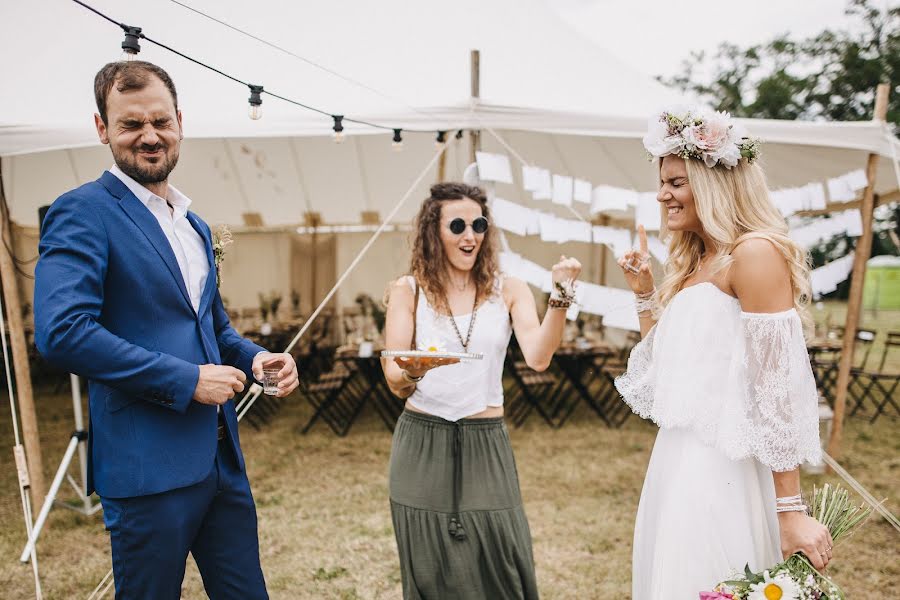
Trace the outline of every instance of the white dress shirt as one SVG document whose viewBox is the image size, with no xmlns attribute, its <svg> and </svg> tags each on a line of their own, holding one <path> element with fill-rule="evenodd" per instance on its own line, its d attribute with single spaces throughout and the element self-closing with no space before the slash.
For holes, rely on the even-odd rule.
<svg viewBox="0 0 900 600">
<path fill-rule="evenodd" d="M 186 217 L 191 200 L 171 185 L 168 186 L 168 202 L 137 182 L 122 171 L 115 164 L 109 171 L 123 182 L 129 189 L 150 211 L 156 218 L 170 245 L 179 267 L 194 310 L 198 313 L 202 293 L 210 270 L 210 266 L 204 240 L 194 228 Z M 174 210 L 169 210 L 170 203 Z"/>
</svg>

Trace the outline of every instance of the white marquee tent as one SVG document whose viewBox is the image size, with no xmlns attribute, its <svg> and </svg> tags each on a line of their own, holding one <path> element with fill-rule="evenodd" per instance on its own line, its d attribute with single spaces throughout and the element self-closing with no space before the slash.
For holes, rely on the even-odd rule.
<svg viewBox="0 0 900 600">
<path fill-rule="evenodd" d="M 194 200 L 193 208 L 211 224 L 243 225 L 245 213 L 260 213 L 265 227 L 243 229 L 223 269 L 223 293 L 236 306 L 253 306 L 257 291 L 273 289 L 287 295 L 311 272 L 319 272 L 311 294 L 305 286 L 303 309 L 308 312 L 354 257 L 369 234 L 346 234 L 319 240 L 326 252 L 315 257 L 308 239 L 294 232 L 307 212 L 319 213 L 325 224 L 360 223 L 364 210 L 384 217 L 433 156 L 433 134 L 405 133 L 403 152 L 391 151 L 390 134 L 347 123 L 348 140 L 339 146 L 331 141 L 331 113 L 406 129 L 497 131 L 526 162 L 598 184 L 652 191 L 656 180 L 640 142 L 649 115 L 680 98 L 617 60 L 628 48 L 603 49 L 571 30 L 542 0 L 406 0 L 302 2 L 211 0 L 88 0 L 89 4 L 118 21 L 143 28 L 144 34 L 239 78 L 329 113 L 321 116 L 264 95 L 263 120 L 247 119 L 247 88 L 144 41 L 140 57 L 166 68 L 177 84 L 187 137 L 172 182 Z M 103 64 L 120 57 L 121 30 L 71 0 L 7 1 L 0 2 L 0 163 L 4 194 L 17 227 L 16 251 L 26 258 L 36 252 L 38 209 L 72 187 L 93 179 L 112 163 L 108 150 L 98 144 L 93 127 L 92 77 Z M 813 123 L 755 120 L 745 125 L 765 142 L 763 162 L 773 189 L 819 182 L 864 167 L 869 152 L 882 156 L 875 190 L 882 198 L 897 199 L 896 139 L 878 123 Z M 405 270 L 406 254 L 404 233 L 385 235 L 342 289 L 338 304 L 351 300 L 358 290 L 378 295 L 388 278 Z M 557 245 L 511 236 L 512 249 L 545 266 L 561 252 L 581 257 L 589 267 L 588 278 L 597 281 L 599 252 L 586 244 Z M 548 208 L 522 191 L 520 174 L 514 163 L 515 185 L 497 185 L 497 195 L 532 208 Z M 447 178 L 460 178 L 470 158 L 466 139 L 448 152 Z M 407 224 L 437 173 L 428 173 L 395 220 Z M 480 99 L 470 99 L 470 49 L 481 50 Z M 186 4 L 294 53 L 293 57 L 190 10 Z M 507 153 L 494 136 L 483 134 L 484 150 Z"/>
<path fill-rule="evenodd" d="M 600 184 L 647 191 L 654 189 L 654 173 L 639 142 L 649 114 L 681 98 L 628 68 L 613 52 L 595 45 L 565 25 L 542 0 L 464 0 L 301 3 L 189 0 L 186 4 L 320 65 L 312 65 L 226 27 L 171 0 L 92 0 L 89 4 L 121 22 L 142 27 L 146 35 L 250 83 L 326 111 L 397 127 L 432 130 L 495 129 L 525 161 Z M 348 140 L 339 146 L 331 140 L 332 119 L 265 95 L 261 121 L 247 118 L 248 89 L 143 40 L 140 57 L 167 68 L 178 87 L 187 138 L 172 182 L 194 199 L 196 211 L 212 224 L 242 225 L 242 213 L 259 212 L 269 235 L 276 229 L 291 233 L 307 212 L 319 213 L 324 223 L 359 223 L 364 210 L 384 217 L 432 156 L 434 133 L 404 133 L 404 151 L 392 152 L 389 133 L 347 123 Z M 92 78 L 99 66 L 120 56 L 121 29 L 70 0 L 4 3 L 0 23 L 4 93 L 0 99 L 0 149 L 4 187 L 13 220 L 24 227 L 37 225 L 37 209 L 68 189 L 97 177 L 112 162 L 108 149 L 98 144 L 93 124 Z M 864 166 L 869 151 L 883 156 L 876 192 L 883 194 L 897 190 L 890 137 L 882 126 L 872 123 L 822 123 L 752 120 L 747 127 L 765 141 L 764 162 L 772 187 L 796 186 L 833 177 Z M 518 165 L 513 163 L 516 185 L 498 185 L 499 196 L 535 208 L 547 208 L 521 189 Z M 469 159 L 468 138 L 448 150 L 447 178 L 459 178 Z M 513 240 L 513 246 L 534 260 L 545 263 L 561 250 L 532 240 Z M 353 233 L 337 244 L 334 270 L 341 271 L 366 237 Z M 403 236 L 393 235 L 380 250 L 378 261 L 405 262 Z M 437 173 L 427 176 L 394 220 L 407 223 Z M 481 50 L 480 99 L 470 99 L 470 50 Z M 269 237 L 271 263 L 292 252 L 287 236 L 275 243 Z M 346 300 L 356 290 L 374 291 L 374 281 L 350 280 Z M 506 152 L 490 134 L 482 134 L 484 150 Z M 283 274 L 262 275 L 258 264 L 249 267 L 271 287 Z M 249 289 L 237 304 L 254 304 L 256 293 Z"/>
</svg>

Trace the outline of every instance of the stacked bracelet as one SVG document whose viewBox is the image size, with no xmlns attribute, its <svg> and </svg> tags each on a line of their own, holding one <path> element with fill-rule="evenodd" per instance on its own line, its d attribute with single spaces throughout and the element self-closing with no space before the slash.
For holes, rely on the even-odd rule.
<svg viewBox="0 0 900 600">
<path fill-rule="evenodd" d="M 776 508 L 776 513 L 795 512 L 801 512 L 806 513 L 808 508 L 806 505 L 798 505 L 786 506 L 782 507 L 780 506 Z"/>
<path fill-rule="evenodd" d="M 804 503 L 803 505 L 801 494 L 787 497 L 780 497 L 776 499 L 776 513 L 793 512 L 806 512 L 808 508 Z"/>
<path fill-rule="evenodd" d="M 553 288 L 551 292 L 551 296 L 548 302 L 548 307 L 554 309 L 567 309 L 576 301 L 575 292 L 575 284 L 574 280 L 568 280 L 564 282 L 553 282 Z"/>
<path fill-rule="evenodd" d="M 635 293 L 635 304 L 638 315 L 647 312 L 652 314 L 656 309 L 658 305 L 656 298 L 656 288 L 646 293 Z"/>
<path fill-rule="evenodd" d="M 548 301 L 548 308 L 553 309 L 567 309 L 571 306 L 572 302 L 571 300 L 567 300 L 551 298 Z"/>
</svg>

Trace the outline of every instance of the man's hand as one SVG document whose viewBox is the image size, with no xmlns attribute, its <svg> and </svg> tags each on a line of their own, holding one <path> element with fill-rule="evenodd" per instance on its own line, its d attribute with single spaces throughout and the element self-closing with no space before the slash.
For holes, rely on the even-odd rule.
<svg viewBox="0 0 900 600">
<path fill-rule="evenodd" d="M 244 390 L 245 375 L 242 371 L 230 366 L 207 364 L 199 366 L 199 379 L 193 395 L 193 400 L 208 405 L 223 405 L 236 394 Z"/>
<path fill-rule="evenodd" d="M 298 387 L 299 383 L 299 378 L 297 368 L 293 356 L 289 353 L 261 352 L 255 356 L 252 365 L 252 372 L 257 381 L 263 382 L 263 368 L 280 368 L 279 375 L 278 392 L 274 395 L 280 398 L 288 395 Z"/>
</svg>

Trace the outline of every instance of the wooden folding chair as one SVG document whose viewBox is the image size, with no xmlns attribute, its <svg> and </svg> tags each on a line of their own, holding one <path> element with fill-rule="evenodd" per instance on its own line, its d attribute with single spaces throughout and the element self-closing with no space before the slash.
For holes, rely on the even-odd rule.
<svg viewBox="0 0 900 600">
<path fill-rule="evenodd" d="M 338 436 L 345 436 L 356 415 L 361 407 L 361 402 L 342 397 L 342 393 L 346 390 L 354 374 L 342 361 L 336 361 L 330 371 L 322 373 L 314 383 L 306 383 L 301 379 L 301 391 L 315 411 L 301 431 L 304 434 L 308 433 L 320 417 Z"/>
<path fill-rule="evenodd" d="M 874 422 L 885 410 L 890 405 L 900 415 L 898 387 L 900 387 L 900 372 L 889 372 L 885 370 L 889 355 L 893 352 L 900 353 L 900 331 L 888 332 L 877 370 L 863 370 L 857 373 L 854 380 L 861 389 L 859 393 L 854 395 L 856 404 L 851 412 L 851 416 L 856 413 L 868 398 L 874 406 L 874 413 L 869 421 Z"/>
<path fill-rule="evenodd" d="M 621 427 L 632 414 L 632 410 L 624 401 L 614 384 L 615 379 L 626 371 L 628 359 L 633 349 L 641 340 L 640 332 L 628 332 L 624 345 L 617 354 L 606 359 L 598 368 L 601 375 L 603 384 L 602 390 L 604 391 L 602 398 L 608 418 L 612 426 Z"/>
<path fill-rule="evenodd" d="M 871 329 L 859 328 L 856 334 L 856 342 L 854 346 L 854 360 L 850 372 L 850 385 L 848 385 L 848 393 L 852 396 L 854 392 L 852 385 L 854 378 L 866 368 L 871 351 L 877 332 Z M 822 386 L 821 392 L 833 407 L 834 401 L 834 389 L 837 382 L 840 359 L 840 352 L 833 358 L 833 362 L 824 370 L 821 378 Z"/>
<path fill-rule="evenodd" d="M 549 412 L 555 404 L 561 381 L 553 374 L 547 371 L 539 372 L 532 370 L 520 355 L 519 347 L 511 344 L 507 354 L 506 368 L 514 384 L 505 393 L 506 414 L 515 427 L 521 427 L 532 411 L 537 411 L 547 424 L 557 428 Z"/>
</svg>

